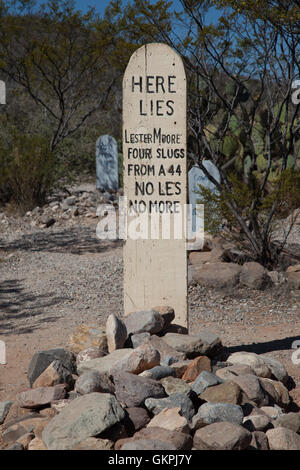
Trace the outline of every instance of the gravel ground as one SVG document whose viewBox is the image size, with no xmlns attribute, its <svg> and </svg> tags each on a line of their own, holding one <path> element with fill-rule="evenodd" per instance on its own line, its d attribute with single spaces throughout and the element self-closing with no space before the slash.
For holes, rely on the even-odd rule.
<svg viewBox="0 0 300 470">
<path fill-rule="evenodd" d="M 17 392 L 28 387 L 26 373 L 29 361 L 36 350 L 65 346 L 73 329 L 81 323 L 103 325 L 108 315 L 112 313 L 122 315 L 123 294 L 122 289 L 122 242 L 100 242 L 95 235 L 97 219 L 71 221 L 64 227 L 51 227 L 47 229 L 32 228 L 20 220 L 8 224 L 0 236 L 0 338 L 7 343 L 7 366 L 0 366 L 0 400 L 12 398 Z M 203 327 L 211 329 L 221 336 L 224 344 L 232 350 L 251 350 L 261 353 L 268 353 L 280 359 L 286 364 L 296 383 L 300 384 L 298 367 L 291 363 L 291 347 L 293 340 L 300 340 L 300 307 L 299 298 L 292 297 L 284 287 L 261 292 L 240 288 L 230 292 L 221 292 L 192 285 L 189 288 L 189 310 L 190 332 L 194 333 Z"/>
</svg>

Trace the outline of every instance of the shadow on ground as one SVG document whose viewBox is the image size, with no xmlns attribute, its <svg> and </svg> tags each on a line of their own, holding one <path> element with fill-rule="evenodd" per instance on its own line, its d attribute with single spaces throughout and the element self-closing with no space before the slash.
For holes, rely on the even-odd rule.
<svg viewBox="0 0 300 470">
<path fill-rule="evenodd" d="M 262 354 L 276 351 L 291 350 L 292 353 L 292 345 L 294 341 L 299 341 L 300 345 L 300 336 L 296 336 L 292 337 L 287 337 L 282 339 L 278 339 L 266 342 L 258 343 L 254 343 L 245 345 L 241 345 L 229 347 L 226 348 L 226 354 L 230 355 L 235 352 L 239 352 L 243 351 L 248 352 L 253 352 L 257 354 Z"/>
<path fill-rule="evenodd" d="M 0 249 L 4 251 L 23 250 L 34 252 L 46 251 L 51 252 L 60 252 L 76 254 L 99 253 L 114 249 L 123 246 L 123 240 L 118 240 L 114 241 L 110 240 L 99 240 L 96 236 L 95 228 L 83 227 L 76 227 L 58 231 L 49 231 L 46 229 L 41 232 L 37 232 L 21 236 L 20 238 L 10 242 L 0 238 Z"/>
<path fill-rule="evenodd" d="M 41 324 L 58 321 L 59 316 L 42 316 L 45 308 L 56 305 L 65 299 L 55 297 L 55 294 L 50 292 L 46 295 L 35 295 L 31 293 L 25 292 L 20 280 L 7 280 L 0 283 L 0 336 L 19 333 L 30 333 L 41 327 Z M 30 319 L 30 326 L 25 325 Z"/>
</svg>

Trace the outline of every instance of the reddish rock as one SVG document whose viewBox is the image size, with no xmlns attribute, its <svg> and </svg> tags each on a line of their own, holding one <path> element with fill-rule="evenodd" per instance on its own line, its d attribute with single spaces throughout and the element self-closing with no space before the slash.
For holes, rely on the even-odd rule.
<svg viewBox="0 0 300 470">
<path fill-rule="evenodd" d="M 141 429 L 147 426 L 147 425 L 150 421 L 150 418 L 147 411 L 143 408 L 137 407 L 130 407 L 126 409 L 128 415 L 127 420 L 127 421 L 133 432 L 139 431 Z"/>
<path fill-rule="evenodd" d="M 211 360 L 206 356 L 200 356 L 196 358 L 188 365 L 188 366 L 182 377 L 182 379 L 187 381 L 188 382 L 193 382 L 203 370 L 211 372 L 212 368 L 211 367 Z"/>
</svg>

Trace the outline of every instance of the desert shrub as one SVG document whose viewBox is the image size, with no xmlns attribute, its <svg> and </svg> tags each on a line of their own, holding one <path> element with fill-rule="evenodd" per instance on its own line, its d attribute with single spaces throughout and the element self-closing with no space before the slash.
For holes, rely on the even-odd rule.
<svg viewBox="0 0 300 470">
<path fill-rule="evenodd" d="M 45 201 L 46 197 L 56 184 L 60 175 L 58 164 L 54 153 L 49 150 L 49 140 L 43 136 L 37 135 L 28 135 L 24 134 L 15 136 L 10 143 L 0 142 L 0 189 L 11 196 L 11 200 L 16 206 L 21 213 L 31 210 L 35 207 L 42 205 Z"/>
<path fill-rule="evenodd" d="M 259 182 L 245 182 L 232 172 L 228 177 L 230 185 L 230 191 L 223 186 L 221 193 L 215 193 L 203 186 L 199 186 L 199 197 L 197 202 L 204 205 L 205 231 L 212 234 L 218 234 L 222 225 L 221 235 L 225 238 L 234 242 L 239 249 L 255 260 L 270 268 L 277 266 L 280 258 L 280 254 L 286 243 L 279 244 L 274 242 L 274 235 L 277 229 L 283 224 L 284 233 L 289 234 L 294 221 L 286 218 L 300 207 L 300 171 L 289 168 L 280 172 L 277 178 L 269 182 L 267 191 L 261 192 Z M 253 232 L 262 245 L 266 247 L 261 256 L 251 245 L 243 227 L 238 222 L 228 205 L 234 206 L 246 224 L 251 235 Z M 259 200 L 259 204 L 253 209 L 252 200 Z"/>
</svg>

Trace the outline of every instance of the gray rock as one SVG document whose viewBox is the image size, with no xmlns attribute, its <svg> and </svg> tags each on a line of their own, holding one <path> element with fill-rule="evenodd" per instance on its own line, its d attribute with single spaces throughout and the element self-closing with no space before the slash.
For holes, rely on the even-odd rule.
<svg viewBox="0 0 300 470">
<path fill-rule="evenodd" d="M 267 365 L 271 371 L 273 376 L 284 384 L 288 383 L 287 382 L 289 377 L 285 367 L 281 362 L 275 359 L 265 355 L 262 355 L 261 357 Z"/>
<path fill-rule="evenodd" d="M 144 333 L 140 333 L 132 335 L 130 339 L 131 339 L 132 344 L 133 348 L 136 348 L 143 344 L 145 340 L 149 338 L 150 337 L 150 333 L 146 332 L 142 332 Z"/>
<path fill-rule="evenodd" d="M 202 371 L 197 378 L 192 384 L 192 390 L 198 395 L 199 395 L 204 392 L 207 388 L 213 386 L 223 383 L 223 380 L 218 377 L 214 374 L 208 371 Z"/>
<path fill-rule="evenodd" d="M 119 187 L 118 174 L 118 146 L 116 141 L 113 136 L 104 135 L 99 137 L 96 143 L 96 188 L 100 190 L 110 191 L 111 190 L 118 191 Z M 113 199 L 113 195 L 108 192 L 103 195 L 111 200 Z"/>
<path fill-rule="evenodd" d="M 68 206 L 74 206 L 76 203 L 76 197 L 74 196 L 70 196 L 66 198 L 65 201 Z"/>
<path fill-rule="evenodd" d="M 160 355 L 160 361 L 161 365 L 165 357 L 173 357 L 171 358 L 176 359 L 179 361 L 183 361 L 185 358 L 185 354 L 177 351 L 166 343 L 163 338 L 161 338 L 156 335 L 152 335 L 144 342 L 151 344 L 155 349 L 159 351 Z"/>
<path fill-rule="evenodd" d="M 103 357 L 90 360 L 91 361 L 84 361 L 78 365 L 78 374 L 80 375 L 87 371 L 92 370 L 96 370 L 101 373 L 106 373 L 110 374 L 112 369 L 116 366 L 123 360 L 131 354 L 133 350 L 130 348 L 126 348 L 128 349 L 117 350 Z"/>
<path fill-rule="evenodd" d="M 124 411 L 117 401 L 115 397 L 109 394 L 93 393 L 81 397 L 73 401 L 66 407 L 47 424 L 42 433 L 42 439 L 48 450 L 66 450 L 71 449 L 78 443 L 90 437 L 96 436 L 110 428 L 117 423 L 124 419 L 125 415 Z"/>
<path fill-rule="evenodd" d="M 112 314 L 108 317 L 106 324 L 106 334 L 109 354 L 117 349 L 121 349 L 123 348 L 127 338 L 127 330 L 125 325 L 123 321 L 119 319 L 116 315 Z"/>
<path fill-rule="evenodd" d="M 212 357 L 217 354 L 222 350 L 222 344 L 220 338 L 213 333 L 207 330 L 202 330 L 197 336 L 177 334 L 178 333 L 168 333 L 162 338 L 166 343 L 177 351 L 184 353 L 186 357 L 191 359 L 197 357 L 201 355 L 206 355 Z"/>
<path fill-rule="evenodd" d="M 161 365 L 164 366 L 170 366 L 178 362 L 178 358 L 169 355 L 165 355 L 161 360 Z"/>
<path fill-rule="evenodd" d="M 147 377 L 142 377 L 132 374 L 125 372 L 118 372 L 113 374 L 113 378 L 115 386 L 115 391 L 116 397 L 120 403 L 124 403 L 128 407 L 136 407 L 142 405 L 148 397 L 161 398 L 166 396 L 164 389 L 161 384 Z"/>
<path fill-rule="evenodd" d="M 133 312 L 123 319 L 126 326 L 128 335 L 131 334 L 136 334 L 146 332 L 153 334 L 159 333 L 164 327 L 164 320 L 158 312 L 154 310 L 147 311 Z"/>
<path fill-rule="evenodd" d="M 195 410 L 194 406 L 192 402 L 188 396 L 183 394 L 175 394 L 166 398 L 162 398 L 158 399 L 154 398 L 149 398 L 145 400 L 145 405 L 148 410 L 155 415 L 156 415 L 166 408 L 180 408 L 182 416 L 183 414 L 189 422 L 195 414 Z"/>
<path fill-rule="evenodd" d="M 5 402 L 0 402 L 0 425 L 3 424 L 6 418 L 13 403 L 13 401 L 3 401 Z"/>
<path fill-rule="evenodd" d="M 69 370 L 72 373 L 76 373 L 76 359 L 75 355 L 71 352 L 65 349 L 54 349 L 37 352 L 35 353 L 30 363 L 28 370 L 28 378 L 31 387 L 35 381 L 49 365 L 53 362 L 57 360 L 61 361 L 65 368 Z"/>
<path fill-rule="evenodd" d="M 77 354 L 76 361 L 76 363 L 77 367 L 78 367 L 80 363 L 102 357 L 106 355 L 104 351 L 97 348 L 88 348 L 84 350 L 83 350 Z"/>
<path fill-rule="evenodd" d="M 243 423 L 243 412 L 242 408 L 238 405 L 231 404 L 227 403 L 204 403 L 199 409 L 196 415 L 193 417 L 192 424 L 193 429 L 195 430 L 206 425 L 212 424 L 216 422 L 229 422 L 240 425 Z"/>
<path fill-rule="evenodd" d="M 150 377 L 155 380 L 159 380 L 166 377 L 170 377 L 171 376 L 176 377 L 176 373 L 174 369 L 172 367 L 164 366 L 157 366 L 153 368 L 148 370 L 144 373 L 146 375 L 144 376 Z"/>
<path fill-rule="evenodd" d="M 95 392 L 103 392 L 103 390 L 101 386 L 101 375 L 99 372 L 91 370 L 83 374 L 77 379 L 75 387 L 75 391 L 80 394 L 84 395 Z"/>
</svg>

